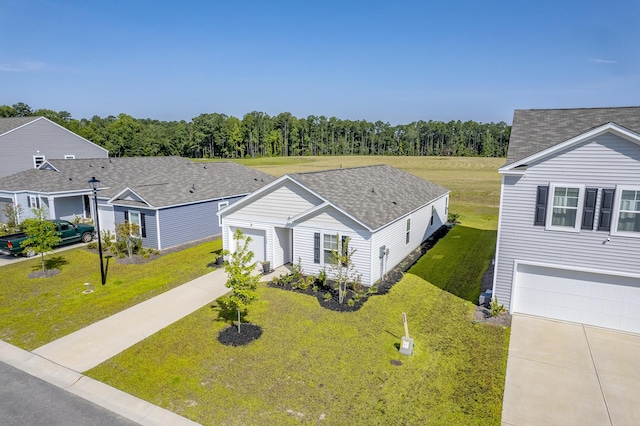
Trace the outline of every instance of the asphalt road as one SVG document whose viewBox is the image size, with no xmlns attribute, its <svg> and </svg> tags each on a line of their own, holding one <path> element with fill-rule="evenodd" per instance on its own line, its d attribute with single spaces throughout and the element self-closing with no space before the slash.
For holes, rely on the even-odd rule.
<svg viewBox="0 0 640 426">
<path fill-rule="evenodd" d="M 84 425 L 107 426 L 134 425 L 137 424 L 66 391 L 4 363 L 0 361 L 0 425 L 7 426 L 53 426 Z"/>
</svg>

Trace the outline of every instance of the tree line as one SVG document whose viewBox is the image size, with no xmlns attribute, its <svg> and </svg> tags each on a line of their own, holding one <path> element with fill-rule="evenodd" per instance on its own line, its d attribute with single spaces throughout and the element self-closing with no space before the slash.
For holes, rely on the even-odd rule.
<svg viewBox="0 0 640 426">
<path fill-rule="evenodd" d="M 33 109 L 23 102 L 10 106 L 0 105 L 0 117 L 43 116 L 87 139 L 109 150 L 111 157 L 176 155 L 192 158 L 231 158 L 320 155 L 396 155 L 419 156 L 472 156 L 501 157 L 506 156 L 511 127 L 503 122 L 480 123 L 473 121 L 417 121 L 393 126 L 381 121 L 351 120 L 311 115 L 305 118 L 298 118 L 287 112 L 273 116 L 257 111 L 247 113 L 241 119 L 219 113 L 201 114 L 190 121 L 163 121 L 151 119 L 138 119 L 126 114 L 115 116 L 75 119 L 66 111 L 56 111 L 48 109 Z"/>
</svg>

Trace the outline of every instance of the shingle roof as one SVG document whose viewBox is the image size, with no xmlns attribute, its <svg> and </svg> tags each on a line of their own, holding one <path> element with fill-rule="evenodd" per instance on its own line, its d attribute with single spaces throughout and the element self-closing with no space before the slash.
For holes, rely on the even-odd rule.
<svg viewBox="0 0 640 426">
<path fill-rule="evenodd" d="M 411 174 L 387 165 L 375 165 L 371 166 L 294 174 L 288 175 L 294 180 L 299 182 L 360 221 L 373 230 L 377 229 L 407 214 L 449 192 L 449 190 Z"/>
<path fill-rule="evenodd" d="M 155 207 L 159 207 L 238 195 L 251 192 L 272 181 L 274 177 L 254 169 L 230 162 L 218 162 L 196 163 L 180 157 L 131 157 L 125 158 L 76 159 L 72 160 L 48 160 L 58 171 L 33 169 L 0 178 L 0 190 L 16 191 L 28 190 L 46 193 L 84 190 L 88 189 L 88 180 L 95 176 L 100 182 L 100 196 L 107 198 L 113 197 L 128 187 Z"/>
<path fill-rule="evenodd" d="M 640 107 L 612 107 L 608 108 L 549 109 L 515 110 L 510 139 L 506 165 L 513 163 L 570 139 L 602 125 L 612 122 L 640 134 Z"/>
<path fill-rule="evenodd" d="M 18 117 L 0 118 L 0 135 L 12 130 L 25 124 L 38 119 L 42 117 L 36 117 L 32 116 L 30 117 Z"/>
</svg>

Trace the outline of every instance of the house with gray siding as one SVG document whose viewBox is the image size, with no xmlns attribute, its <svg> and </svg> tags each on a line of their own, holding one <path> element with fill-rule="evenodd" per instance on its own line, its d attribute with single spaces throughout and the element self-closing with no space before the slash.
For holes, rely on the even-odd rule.
<svg viewBox="0 0 640 426">
<path fill-rule="evenodd" d="M 132 157 L 65 160 L 47 160 L 37 169 L 28 170 L 0 178 L 0 197 L 10 199 L 12 203 L 23 207 L 23 219 L 32 216 L 31 207 L 45 207 L 50 219 L 96 218 L 94 199 L 88 183 L 93 176 L 101 182 L 98 194 L 98 212 L 101 230 L 114 232 L 117 224 L 127 221 L 137 224 L 144 247 L 164 249 L 220 234 L 221 228 L 217 214 L 218 210 L 238 200 L 249 193 L 273 181 L 274 177 L 251 168 L 230 162 L 195 163 L 181 157 Z"/>
<path fill-rule="evenodd" d="M 49 159 L 108 158 L 107 150 L 55 123 L 44 117 L 12 117 L 10 118 L 0 118 L 0 177 L 10 175 L 20 171 L 36 168 Z"/>
<path fill-rule="evenodd" d="M 305 273 L 315 275 L 324 270 L 331 276 L 332 249 L 338 249 L 348 239 L 349 250 L 355 249 L 352 260 L 355 269 L 361 276 L 362 284 L 369 286 L 381 279 L 384 274 L 400 262 L 447 221 L 449 190 L 418 177 L 387 165 L 372 166 L 285 175 L 220 211 L 224 248 L 234 251 L 233 233 L 238 229 L 252 238 L 249 247 L 257 261 L 269 260 L 273 268 L 288 263 L 300 263 Z"/>
<path fill-rule="evenodd" d="M 640 192 L 640 107 L 531 110 L 515 110 L 507 161 L 499 171 L 502 176 L 501 196 L 493 293 L 509 311 L 633 332 L 640 334 Z"/>
</svg>

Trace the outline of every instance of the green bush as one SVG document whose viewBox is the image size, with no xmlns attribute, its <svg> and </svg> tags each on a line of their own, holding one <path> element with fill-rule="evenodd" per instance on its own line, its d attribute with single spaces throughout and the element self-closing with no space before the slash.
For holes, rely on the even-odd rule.
<svg viewBox="0 0 640 426">
<path fill-rule="evenodd" d="M 325 301 L 326 300 L 327 301 L 332 299 L 332 296 L 330 292 L 326 292 L 323 297 Z"/>
</svg>

